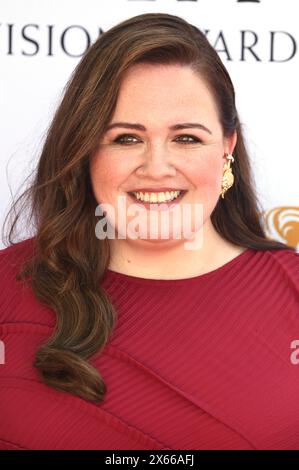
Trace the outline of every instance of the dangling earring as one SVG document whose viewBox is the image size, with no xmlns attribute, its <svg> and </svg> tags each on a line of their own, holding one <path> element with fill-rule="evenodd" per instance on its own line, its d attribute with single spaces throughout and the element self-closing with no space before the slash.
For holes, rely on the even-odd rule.
<svg viewBox="0 0 299 470">
<path fill-rule="evenodd" d="M 225 157 L 229 160 L 224 165 L 223 170 L 224 170 L 223 174 L 222 183 L 222 188 L 221 195 L 224 199 L 224 195 L 227 190 L 233 185 L 234 181 L 234 176 L 232 172 L 232 170 L 230 166 L 231 161 L 234 162 L 234 158 L 233 155 L 229 154 Z"/>
</svg>

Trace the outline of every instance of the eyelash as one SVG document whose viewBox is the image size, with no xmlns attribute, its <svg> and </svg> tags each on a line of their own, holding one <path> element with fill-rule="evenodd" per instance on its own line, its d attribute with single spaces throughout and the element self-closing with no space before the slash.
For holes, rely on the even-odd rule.
<svg viewBox="0 0 299 470">
<path fill-rule="evenodd" d="M 176 137 L 189 137 L 195 140 L 193 141 L 195 142 L 180 142 L 184 145 L 194 144 L 198 143 L 202 143 L 202 140 L 197 137 L 191 135 L 185 134 L 183 134 Z M 137 137 L 131 134 L 122 134 L 118 136 L 112 141 L 115 143 L 119 143 L 117 144 L 123 145 L 122 141 L 121 143 L 120 140 L 121 138 L 128 137 L 132 137 L 137 139 Z M 127 145 L 131 145 L 130 143 Z M 124 145 L 126 145 L 125 143 Z"/>
</svg>

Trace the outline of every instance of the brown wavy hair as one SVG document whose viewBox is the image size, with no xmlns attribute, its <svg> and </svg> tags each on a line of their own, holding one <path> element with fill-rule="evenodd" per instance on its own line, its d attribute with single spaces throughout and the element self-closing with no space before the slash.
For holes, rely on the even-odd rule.
<svg viewBox="0 0 299 470">
<path fill-rule="evenodd" d="M 107 342 L 116 322 L 116 311 L 100 283 L 109 264 L 110 256 L 108 239 L 100 240 L 95 236 L 95 210 L 97 203 L 93 194 L 89 170 L 89 162 L 97 149 L 101 138 L 114 113 L 121 81 L 126 70 L 134 64 L 143 62 L 157 64 L 178 64 L 189 66 L 204 79 L 215 100 L 224 136 L 230 136 L 236 129 L 237 135 L 233 168 L 235 182 L 224 198 L 220 198 L 211 215 L 212 224 L 221 236 L 234 244 L 259 250 L 295 249 L 282 243 L 267 238 L 261 225 L 261 213 L 253 183 L 249 160 L 235 103 L 234 88 L 228 73 L 218 55 L 200 30 L 180 17 L 164 13 L 146 13 L 127 19 L 103 33 L 84 55 L 71 76 L 47 133 L 33 181 L 12 206 L 5 220 L 13 215 L 8 234 L 9 243 L 14 244 L 13 237 L 20 213 L 16 208 L 21 202 L 23 208 L 30 207 L 29 226 L 35 226 L 35 255 L 22 267 L 17 279 L 29 279 L 36 297 L 54 309 L 57 319 L 56 328 L 48 342 L 37 351 L 34 366 L 38 368 L 45 383 L 56 389 L 69 392 L 94 402 L 103 401 L 106 390 L 105 384 L 99 372 L 89 363 L 88 358 L 102 350 Z"/>
</svg>

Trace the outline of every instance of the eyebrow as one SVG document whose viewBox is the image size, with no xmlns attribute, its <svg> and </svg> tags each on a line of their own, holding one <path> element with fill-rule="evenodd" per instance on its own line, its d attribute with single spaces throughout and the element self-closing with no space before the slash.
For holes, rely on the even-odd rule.
<svg viewBox="0 0 299 470">
<path fill-rule="evenodd" d="M 142 131 L 146 131 L 146 127 L 141 124 L 136 123 L 118 122 L 114 122 L 107 126 L 106 131 L 118 127 L 132 129 L 134 129 Z M 211 134 L 212 134 L 211 130 L 202 124 L 198 123 L 190 123 L 186 122 L 188 123 L 181 123 L 173 125 L 168 128 L 171 130 L 179 130 L 189 128 L 198 128 L 203 130 Z"/>
</svg>

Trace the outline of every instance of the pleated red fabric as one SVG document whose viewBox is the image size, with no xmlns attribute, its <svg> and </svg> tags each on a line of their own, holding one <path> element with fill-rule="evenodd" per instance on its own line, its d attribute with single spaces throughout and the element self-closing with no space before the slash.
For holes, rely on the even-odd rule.
<svg viewBox="0 0 299 470">
<path fill-rule="evenodd" d="M 247 250 L 217 269 L 192 278 L 171 280 L 145 279 L 108 270 L 101 284 L 117 310 L 117 323 L 110 339 L 101 354 L 89 360 L 99 370 L 108 388 L 104 402 L 95 404 L 71 394 L 55 390 L 43 383 L 37 370 L 32 366 L 37 348 L 49 337 L 55 326 L 55 315 L 53 310 L 36 299 L 30 287 L 14 279 L 22 262 L 30 253 L 33 241 L 29 239 L 0 251 L 0 335 L 5 356 L 0 367 L 0 449 L 104 449 L 109 450 L 132 449 L 218 449 L 299 449 L 299 345 L 297 355 L 294 341 L 299 340 L 299 254 L 288 250 Z"/>
</svg>

